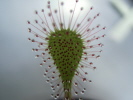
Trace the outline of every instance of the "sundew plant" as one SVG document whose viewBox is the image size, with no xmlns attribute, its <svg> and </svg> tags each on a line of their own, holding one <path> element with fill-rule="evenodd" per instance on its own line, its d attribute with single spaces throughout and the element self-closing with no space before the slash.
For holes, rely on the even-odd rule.
<svg viewBox="0 0 133 100">
<path fill-rule="evenodd" d="M 89 7 L 91 8 L 87 10 L 89 11 L 84 15 L 81 13 L 84 11 L 83 7 L 77 9 L 79 9 L 78 16 L 77 14 L 75 18 L 75 13 L 77 5 L 77 3 L 81 3 L 80 2 L 79 0 L 75 0 L 75 3 L 70 11 L 68 16 L 65 16 L 64 5 L 65 7 L 65 2 L 63 2 L 59 0 L 57 0 L 57 4 L 51 4 L 54 2 L 48 1 L 47 4 L 47 8 L 43 9 L 40 11 L 35 11 L 36 16 L 38 16 L 38 20 L 35 20 L 34 25 L 33 22 L 27 21 L 29 25 L 28 31 L 35 36 L 35 39 L 28 38 L 28 40 L 34 43 L 38 44 L 37 48 L 33 48 L 32 50 L 41 54 L 35 56 L 38 57 L 36 58 L 41 57 L 43 62 L 39 64 L 44 68 L 44 75 L 47 79 L 46 82 L 49 83 L 53 92 L 54 93 L 50 95 L 55 99 L 58 99 L 63 98 L 63 100 L 73 100 L 76 95 L 80 100 L 81 100 L 80 95 L 85 93 L 86 89 L 86 88 L 82 82 L 88 82 L 88 85 L 91 81 L 91 80 L 87 78 L 88 72 L 85 72 L 86 68 L 92 69 L 96 69 L 96 68 L 90 60 L 91 59 L 99 58 L 101 56 L 97 54 L 103 51 L 101 50 L 95 50 L 94 48 L 102 47 L 103 45 L 102 43 L 92 44 L 94 41 L 98 41 L 98 40 L 106 35 L 102 34 L 99 34 L 100 31 L 105 30 L 105 27 L 101 27 L 101 29 L 99 24 L 94 26 L 95 27 L 91 27 L 92 23 L 101 15 L 98 13 L 96 13 L 95 16 L 91 17 L 90 16 L 91 11 L 92 13 L 93 7 Z M 58 5 L 57 9 L 53 9 L 51 5 Z"/>
</svg>

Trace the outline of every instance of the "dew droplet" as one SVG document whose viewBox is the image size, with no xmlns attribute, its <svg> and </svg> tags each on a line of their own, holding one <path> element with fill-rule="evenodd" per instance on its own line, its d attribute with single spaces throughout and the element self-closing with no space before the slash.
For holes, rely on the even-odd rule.
<svg viewBox="0 0 133 100">
<path fill-rule="evenodd" d="M 43 63 L 40 63 L 41 68 L 43 65 Z"/>
<path fill-rule="evenodd" d="M 78 92 L 75 92 L 75 95 L 78 95 Z"/>
<path fill-rule="evenodd" d="M 28 28 L 28 32 L 31 32 L 31 28 Z"/>
<path fill-rule="evenodd" d="M 49 83 L 49 80 L 46 80 L 46 83 Z"/>
<path fill-rule="evenodd" d="M 52 95 L 51 93 L 51 97 L 54 97 L 53 93 Z"/>
<path fill-rule="evenodd" d="M 82 89 L 85 91 L 86 91 L 86 88 Z"/>
<path fill-rule="evenodd" d="M 82 81 L 85 82 L 87 81 L 86 78 L 83 78 Z"/>
<path fill-rule="evenodd" d="M 43 76 L 46 77 L 47 74 L 45 72 Z"/>
<path fill-rule="evenodd" d="M 38 58 L 39 56 L 40 55 L 36 55 L 35 58 Z"/>
<path fill-rule="evenodd" d="M 81 90 L 81 94 L 84 94 L 86 92 L 82 91 Z"/>
<path fill-rule="evenodd" d="M 43 63 L 46 63 L 46 60 L 44 60 Z"/>
</svg>

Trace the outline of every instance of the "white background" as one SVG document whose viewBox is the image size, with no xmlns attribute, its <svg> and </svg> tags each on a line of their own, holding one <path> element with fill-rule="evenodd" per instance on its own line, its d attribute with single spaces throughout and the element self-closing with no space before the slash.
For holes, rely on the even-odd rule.
<svg viewBox="0 0 133 100">
<path fill-rule="evenodd" d="M 51 98 L 50 95 L 52 92 L 49 85 L 45 81 L 47 80 L 43 76 L 44 71 L 39 65 L 42 59 L 34 59 L 35 53 L 31 51 L 32 47 L 37 47 L 26 39 L 31 36 L 27 31 L 28 26 L 26 22 L 28 20 L 32 21 L 36 18 L 33 10 L 40 10 L 43 8 L 47 9 L 45 0 L 0 0 L 0 100 L 48 100 Z M 93 82 L 89 86 L 87 91 L 84 96 L 88 98 L 93 98 L 99 100 L 99 99 L 104 100 L 133 100 L 133 60 L 133 34 L 131 29 L 131 34 L 120 43 L 115 42 L 110 36 L 110 30 L 113 29 L 114 25 L 121 20 L 122 16 L 116 11 L 111 4 L 111 0 L 82 0 L 87 3 L 81 3 L 85 10 L 88 9 L 89 5 L 90 4 L 94 6 L 94 13 L 100 12 L 101 16 L 97 22 L 104 26 L 105 25 L 107 26 L 107 30 L 102 32 L 108 35 L 107 37 L 99 41 L 106 45 L 102 48 L 104 52 L 101 54 L 101 58 L 93 61 L 96 66 L 98 70 L 92 71 L 94 70 L 89 69 L 89 78 L 91 78 Z M 53 8 L 54 6 L 55 8 L 56 2 L 51 2 Z M 131 6 L 128 2 L 122 1 L 129 6 Z M 66 2 L 68 5 L 71 1 Z M 69 7 L 65 8 L 70 9 L 70 5 Z"/>
</svg>

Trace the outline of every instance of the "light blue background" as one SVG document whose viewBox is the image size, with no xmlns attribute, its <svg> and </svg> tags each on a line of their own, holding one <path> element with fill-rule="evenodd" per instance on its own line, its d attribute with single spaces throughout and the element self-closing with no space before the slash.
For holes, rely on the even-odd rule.
<svg viewBox="0 0 133 100">
<path fill-rule="evenodd" d="M 31 20 L 31 21 L 35 19 L 34 10 L 41 10 L 42 8 L 46 8 L 46 0 L 0 0 L 0 100 L 48 100 L 51 98 L 50 95 L 52 92 L 49 85 L 45 81 L 47 80 L 43 76 L 43 69 L 39 65 L 42 59 L 34 59 L 35 52 L 31 52 L 32 47 L 37 47 L 26 39 L 31 36 L 27 31 L 28 26 L 26 22 L 27 20 Z M 131 34 L 121 43 L 117 43 L 109 37 L 110 31 L 117 22 L 121 20 L 122 16 L 113 8 L 109 0 L 91 0 L 91 1 L 95 8 L 94 12 L 101 12 L 101 16 L 100 24 L 107 26 L 107 30 L 103 33 L 107 33 L 107 37 L 99 41 L 106 45 L 102 48 L 104 52 L 101 55 L 102 57 L 94 62 L 98 69 L 94 71 L 90 71 L 89 76 L 93 82 L 89 86 L 87 91 L 84 96 L 91 98 L 100 98 L 103 100 L 133 100 L 133 44 L 132 46 L 133 40 L 133 32 L 131 29 Z M 122 0 L 125 4 L 129 5 L 129 3 Z M 90 0 L 86 0 L 88 4 Z"/>
</svg>

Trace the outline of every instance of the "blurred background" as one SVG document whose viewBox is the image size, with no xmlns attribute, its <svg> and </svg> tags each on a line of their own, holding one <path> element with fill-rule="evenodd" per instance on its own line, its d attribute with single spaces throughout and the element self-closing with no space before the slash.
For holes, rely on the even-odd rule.
<svg viewBox="0 0 133 100">
<path fill-rule="evenodd" d="M 27 28 L 29 27 L 27 24 L 27 20 L 34 21 L 35 17 L 34 10 L 41 10 L 42 8 L 47 9 L 47 0 L 0 0 L 0 100 L 47 100 L 51 99 L 50 95 L 52 92 L 49 85 L 45 82 L 46 80 L 43 76 L 44 70 L 39 65 L 42 60 L 40 59 L 35 59 L 34 56 L 36 53 L 32 52 L 31 49 L 38 46 L 28 41 L 27 37 L 32 37 L 32 35 L 28 33 Z M 79 4 L 78 7 L 83 6 L 86 13 L 92 4 L 94 8 L 93 12 L 96 14 L 100 12 L 100 17 L 95 22 L 101 24 L 101 26 L 105 26 L 108 28 L 104 31 L 101 32 L 107 36 L 100 40 L 105 46 L 102 48 L 103 52 L 100 59 L 94 60 L 94 64 L 98 69 L 94 71 L 90 69 L 88 70 L 89 74 L 89 78 L 93 81 L 91 84 L 87 85 L 88 89 L 84 96 L 86 98 L 90 98 L 100 100 L 133 100 L 133 57 L 133 24 L 133 0 L 79 0 Z M 73 8 L 73 4 L 70 4 L 75 0 L 66 0 L 65 2 L 66 10 Z M 56 0 L 51 2 L 51 6 L 56 8 Z"/>
</svg>

